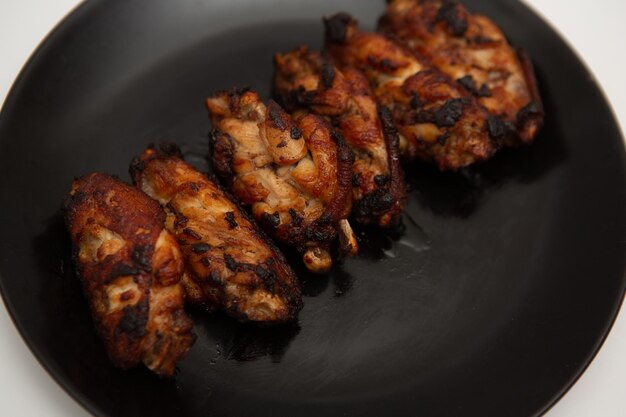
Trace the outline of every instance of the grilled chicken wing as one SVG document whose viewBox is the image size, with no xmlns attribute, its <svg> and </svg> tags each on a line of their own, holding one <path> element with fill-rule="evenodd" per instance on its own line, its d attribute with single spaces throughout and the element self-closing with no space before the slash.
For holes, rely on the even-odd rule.
<svg viewBox="0 0 626 417">
<path fill-rule="evenodd" d="M 215 170 L 229 185 L 231 190 L 243 203 L 251 206 L 253 215 L 270 235 L 303 253 L 303 262 L 313 272 L 326 272 L 331 266 L 330 245 L 339 237 L 341 247 L 346 254 L 354 254 L 357 249 L 356 239 L 346 218 L 350 213 L 352 197 L 351 193 L 353 156 L 349 147 L 324 119 L 312 114 L 300 112 L 291 117 L 273 100 L 266 106 L 255 92 L 243 90 L 230 92 L 219 92 L 206 100 L 214 128 L 212 138 L 212 157 Z"/>
<path fill-rule="evenodd" d="M 299 286 L 295 275 L 280 252 L 272 245 L 239 207 L 212 181 L 182 160 L 179 149 L 174 145 L 162 145 L 160 149 L 149 148 L 131 163 L 131 174 L 136 185 L 160 203 L 167 214 L 165 226 L 177 239 L 186 261 L 187 268 L 183 282 L 192 303 L 210 309 L 219 308 L 242 321 L 269 322 L 285 322 L 295 318 L 302 305 Z"/>
<path fill-rule="evenodd" d="M 399 131 L 401 153 L 409 159 L 416 157 L 434 163 L 442 170 L 454 170 L 491 157 L 498 148 L 503 127 L 501 121 L 493 117 L 463 88 L 428 62 L 386 36 L 376 33 L 359 31 L 356 20 L 346 14 L 341 13 L 325 20 L 326 30 L 326 46 L 333 59 L 342 66 L 352 66 L 363 71 L 373 88 L 374 94 L 381 105 L 389 107 Z"/>
<path fill-rule="evenodd" d="M 327 56 L 317 52 L 310 51 L 305 46 L 285 54 L 276 54 L 275 65 L 274 92 L 289 111 L 306 109 L 331 120 L 356 155 L 353 167 L 353 215 L 359 223 L 377 223 L 383 227 L 395 222 L 402 211 L 404 204 L 404 187 L 403 174 L 400 166 L 398 136 L 387 109 L 381 109 L 380 119 L 377 104 L 367 80 L 358 70 L 349 67 L 341 70 L 335 67 Z"/>
<path fill-rule="evenodd" d="M 192 322 L 184 312 L 184 291 L 180 281 L 184 263 L 176 241 L 163 227 L 165 215 L 157 203 L 142 192 L 106 174 L 95 173 L 78 179 L 74 182 L 71 193 L 65 203 L 65 218 L 73 243 L 73 255 L 85 294 L 89 302 L 95 325 L 113 363 L 120 368 L 130 368 L 141 362 L 158 374 L 169 376 L 173 374 L 176 361 L 184 356 L 193 343 Z"/>
<path fill-rule="evenodd" d="M 493 116 L 501 118 L 507 130 L 506 144 L 525 143 L 531 142 L 543 122 L 543 112 L 531 62 L 523 53 L 518 53 L 510 46 L 501 30 L 487 17 L 469 13 L 459 2 L 447 0 L 389 0 L 387 14 L 380 20 L 381 30 L 394 35 L 415 51 L 429 58 L 435 66 L 457 81 L 477 97 L 479 101 Z"/>
</svg>

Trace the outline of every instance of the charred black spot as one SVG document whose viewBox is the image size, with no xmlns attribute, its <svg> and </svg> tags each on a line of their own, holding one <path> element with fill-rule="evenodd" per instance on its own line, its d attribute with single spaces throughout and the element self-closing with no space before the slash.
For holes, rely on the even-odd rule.
<svg viewBox="0 0 626 417">
<path fill-rule="evenodd" d="M 480 88 L 476 93 L 477 96 L 480 97 L 489 97 L 492 95 L 491 92 L 490 88 L 485 84 L 482 84 Z"/>
<path fill-rule="evenodd" d="M 277 144 L 277 148 L 282 148 L 286 146 L 287 145 L 285 141 L 283 140 Z"/>
<path fill-rule="evenodd" d="M 367 194 L 361 199 L 357 201 L 354 208 L 355 217 L 366 217 L 377 216 L 383 214 L 389 210 L 395 202 L 393 196 L 387 191 L 383 189 L 379 189 Z"/>
<path fill-rule="evenodd" d="M 268 111 L 269 117 L 276 126 L 276 127 L 282 131 L 284 131 L 288 128 L 283 118 L 284 117 L 284 113 L 278 104 L 271 99 L 268 104 Z"/>
<path fill-rule="evenodd" d="M 117 335 L 123 333 L 132 341 L 137 341 L 144 337 L 146 333 L 146 326 L 148 318 L 148 301 L 146 297 L 133 306 L 125 306 L 122 311 L 122 316 L 117 326 L 115 331 Z"/>
<path fill-rule="evenodd" d="M 530 119 L 534 117 L 539 116 L 542 114 L 541 106 L 535 101 L 531 101 L 518 112 L 517 117 L 517 122 L 518 126 L 522 126 Z"/>
<path fill-rule="evenodd" d="M 201 258 L 200 262 L 201 262 L 203 266 L 207 267 L 210 266 L 210 260 L 207 258 Z"/>
<path fill-rule="evenodd" d="M 449 28 L 454 36 L 461 36 L 468 30 L 468 22 L 459 11 L 460 6 L 458 2 L 451 0 L 446 0 L 439 10 L 435 21 L 444 21 Z"/>
<path fill-rule="evenodd" d="M 126 264 L 120 263 L 116 263 L 111 270 L 103 282 L 105 285 L 108 284 L 117 278 L 121 276 L 130 276 L 139 274 L 141 271 L 138 269 Z"/>
<path fill-rule="evenodd" d="M 238 224 L 235 219 L 234 214 L 234 212 L 230 211 L 225 214 L 225 218 L 226 222 L 229 224 L 231 230 L 237 227 L 239 225 Z"/>
<path fill-rule="evenodd" d="M 184 228 L 183 231 L 183 233 L 195 239 L 199 240 L 203 237 L 193 230 L 189 228 Z"/>
<path fill-rule="evenodd" d="M 467 100 L 462 98 L 454 98 L 446 101 L 444 105 L 435 111 L 433 115 L 433 122 L 439 127 L 450 127 L 454 126 L 463 114 L 465 105 Z"/>
<path fill-rule="evenodd" d="M 178 228 L 180 227 L 184 227 L 187 223 L 189 220 L 188 218 L 179 213 L 176 213 L 176 220 L 174 220 L 174 227 Z"/>
<path fill-rule="evenodd" d="M 177 158 L 182 158 L 182 153 L 178 145 L 174 143 L 170 142 L 164 142 L 159 144 L 159 150 L 164 154 L 168 156 L 179 157 Z"/>
<path fill-rule="evenodd" d="M 214 270 L 215 271 L 211 271 L 210 275 L 206 278 L 210 281 L 216 284 L 221 284 L 222 280 L 221 279 L 220 273 L 218 271 Z"/>
<path fill-rule="evenodd" d="M 225 253 L 224 256 L 224 261 L 227 268 L 234 272 L 238 271 L 237 270 L 238 264 L 230 255 Z"/>
<path fill-rule="evenodd" d="M 353 19 L 349 14 L 345 13 L 339 13 L 331 17 L 324 19 L 325 33 L 325 38 L 327 42 L 338 43 L 344 43 L 346 38 L 348 26 Z"/>
<path fill-rule="evenodd" d="M 195 192 L 199 192 L 199 188 L 197 183 L 192 182 L 189 184 L 191 189 Z"/>
<path fill-rule="evenodd" d="M 447 141 L 448 137 L 449 139 L 450 133 L 448 132 L 443 133 L 445 134 L 440 135 L 437 137 L 437 141 L 440 145 L 444 146 Z"/>
<path fill-rule="evenodd" d="M 375 176 L 374 177 L 374 182 L 379 186 L 383 186 L 387 184 L 390 181 L 390 177 L 386 175 L 377 175 Z"/>
<path fill-rule="evenodd" d="M 389 59 L 385 58 L 380 61 L 380 66 L 383 71 L 393 71 L 397 69 L 397 65 Z"/>
<path fill-rule="evenodd" d="M 326 89 L 331 89 L 335 76 L 335 72 L 333 64 L 326 59 L 322 66 L 321 76 L 321 80 L 323 84 Z"/>
<path fill-rule="evenodd" d="M 170 212 L 175 215 L 174 227 L 177 228 L 183 227 L 187 224 L 188 220 L 188 218 L 183 215 L 175 209 L 171 202 L 166 205 L 166 209 Z"/>
<path fill-rule="evenodd" d="M 306 233 L 307 240 L 311 240 L 321 242 L 328 242 L 333 240 L 336 235 L 336 231 L 334 227 L 333 220 L 329 213 L 325 213 L 315 221 L 312 226 L 306 229 Z"/>
<path fill-rule="evenodd" d="M 191 244 L 191 248 L 194 253 L 198 254 L 202 254 L 207 252 L 212 248 L 209 244 L 202 242 L 198 243 Z"/>
<path fill-rule="evenodd" d="M 505 124 L 499 117 L 491 115 L 488 119 L 486 123 L 488 132 L 491 138 L 497 140 L 503 140 L 507 133 L 507 129 Z"/>
<path fill-rule="evenodd" d="M 149 271 L 151 268 L 151 259 L 152 255 L 153 247 L 152 245 L 138 245 L 133 248 L 132 255 L 132 259 L 144 269 Z"/>
<path fill-rule="evenodd" d="M 367 58 L 369 64 L 375 67 L 384 72 L 391 72 L 397 69 L 398 65 L 389 59 L 385 58 L 378 60 L 374 55 L 369 55 Z"/>
<path fill-rule="evenodd" d="M 456 80 L 460 84 L 469 91 L 472 92 L 476 91 L 476 85 L 475 81 L 471 75 L 467 75 Z"/>
<path fill-rule="evenodd" d="M 354 173 L 352 177 L 352 183 L 353 187 L 359 187 L 361 184 L 361 173 Z"/>
<path fill-rule="evenodd" d="M 300 85 L 297 89 L 289 91 L 290 92 L 286 94 L 287 98 L 286 102 L 289 106 L 294 107 L 308 107 L 312 105 L 316 95 L 316 91 L 306 91 L 304 86 Z"/>
<path fill-rule="evenodd" d="M 289 208 L 289 213 L 292 219 L 292 223 L 297 226 L 301 224 L 303 220 L 303 217 L 298 214 L 295 209 L 291 208 Z"/>
<path fill-rule="evenodd" d="M 302 130 L 299 128 L 295 126 L 293 126 L 290 131 L 290 134 L 292 139 L 297 140 L 301 138 L 302 136 Z"/>
<path fill-rule="evenodd" d="M 470 92 L 475 95 L 479 97 L 487 97 L 491 96 L 491 92 L 489 88 L 486 84 L 482 84 L 480 88 L 477 87 L 475 81 L 471 75 L 467 75 L 463 77 L 456 80 L 460 84 Z"/>
<path fill-rule="evenodd" d="M 261 279 L 265 279 L 270 273 L 270 271 L 262 266 L 263 265 L 258 265 L 255 270 L 255 272 Z"/>
<path fill-rule="evenodd" d="M 417 109 L 421 103 L 421 102 L 420 98 L 418 94 L 414 94 L 411 99 L 410 101 L 410 105 L 412 109 Z"/>
<path fill-rule="evenodd" d="M 273 229 L 276 229 L 280 224 L 280 217 L 278 213 L 279 212 L 276 212 L 272 214 L 266 212 L 261 215 L 261 217 L 262 223 Z"/>
<path fill-rule="evenodd" d="M 277 277 L 274 272 L 270 268 L 265 268 L 262 264 L 255 267 L 255 272 L 263 282 L 265 286 L 269 291 L 273 292 L 275 282 Z"/>
</svg>

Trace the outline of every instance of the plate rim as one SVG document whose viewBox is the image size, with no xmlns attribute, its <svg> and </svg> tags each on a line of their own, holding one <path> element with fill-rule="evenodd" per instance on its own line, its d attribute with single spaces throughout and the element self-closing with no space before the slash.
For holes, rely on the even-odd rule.
<svg viewBox="0 0 626 417">
<path fill-rule="evenodd" d="M 81 2 L 68 11 L 48 32 L 28 56 L 10 87 L 0 109 L 0 123 L 4 119 L 16 100 L 22 87 L 37 64 L 36 60 L 47 49 L 55 46 L 56 39 L 66 33 L 71 32 L 72 23 L 80 21 L 93 13 L 106 2 L 81 0 Z M 17 332 L 38 363 L 57 385 L 85 411 L 99 417 L 109 417 L 101 408 L 78 390 L 71 387 L 65 380 L 58 369 L 40 352 L 40 348 L 31 341 L 24 327 L 18 320 L 13 303 L 6 294 L 5 285 L 5 274 L 0 271 L 0 297 Z M 581 53 L 567 37 L 557 27 L 532 5 L 521 0 L 517 2 L 550 30 L 568 51 L 573 54 L 593 86 L 600 94 L 602 100 L 608 110 L 608 114 L 621 139 L 621 163 L 624 173 L 626 174 L 626 126 L 622 126 L 613 105 L 604 88 Z M 615 323 L 624 304 L 626 293 L 626 257 L 625 257 L 619 293 L 602 330 L 602 335 L 596 342 L 589 354 L 585 356 L 570 378 L 535 415 L 543 416 L 552 409 L 571 389 L 578 381 L 596 358 L 613 329 Z M 7 140 L 0 136 L 0 144 Z M 626 175 L 621 180 L 626 186 Z"/>
</svg>

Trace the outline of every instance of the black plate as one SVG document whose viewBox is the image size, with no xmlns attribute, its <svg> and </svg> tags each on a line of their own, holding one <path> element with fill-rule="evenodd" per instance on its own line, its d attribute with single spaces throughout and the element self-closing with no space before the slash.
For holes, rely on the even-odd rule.
<svg viewBox="0 0 626 417">
<path fill-rule="evenodd" d="M 125 177 L 129 160 L 150 142 L 170 139 L 181 143 L 190 162 L 204 168 L 209 124 L 202 100 L 210 91 L 249 84 L 268 96 L 273 52 L 287 50 L 301 43 L 321 45 L 321 14 L 349 10 L 371 28 L 384 7 L 383 0 L 285 1 L 112 0 L 87 2 L 66 19 L 36 52 L 14 86 L 2 112 L 0 122 L 0 226 L 0 266 L 3 297 L 19 329 L 41 362 L 64 388 L 93 414 L 113 416 L 335 415 L 524 416 L 542 413 L 565 392 L 594 356 L 616 316 L 625 288 L 626 190 L 625 153 L 619 131 L 601 92 L 574 54 L 544 22 L 516 1 L 467 1 L 471 9 L 486 13 L 502 26 L 513 43 L 526 49 L 535 61 L 548 123 L 533 146 L 503 152 L 485 165 L 457 174 L 441 174 L 418 165 L 408 170 L 413 189 L 405 218 L 406 235 L 389 239 L 373 230 L 362 230 L 364 253 L 322 278 L 302 274 L 306 304 L 297 325 L 265 329 L 238 324 L 223 316 L 195 315 L 198 340 L 174 380 L 161 380 L 144 369 L 122 372 L 111 367 L 91 325 L 87 307 L 69 260 L 68 240 L 59 216 L 60 203 L 75 176 L 99 169 Z"/>
</svg>

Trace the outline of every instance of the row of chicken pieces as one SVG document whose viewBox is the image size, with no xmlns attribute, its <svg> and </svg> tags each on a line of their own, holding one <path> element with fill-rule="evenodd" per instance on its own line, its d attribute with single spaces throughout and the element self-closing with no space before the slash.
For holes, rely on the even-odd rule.
<svg viewBox="0 0 626 417">
<path fill-rule="evenodd" d="M 398 223 L 405 203 L 405 188 L 401 161 L 420 160 L 435 164 L 442 170 L 454 170 L 488 159 L 501 147 L 531 142 L 542 123 L 543 113 L 529 59 L 511 48 L 501 31 L 485 17 L 468 13 L 458 2 L 432 0 L 390 0 L 387 13 L 380 21 L 380 32 L 363 32 L 349 15 L 338 14 L 325 20 L 326 52 L 311 51 L 305 46 L 275 57 L 274 99 L 264 103 L 256 92 L 241 88 L 213 94 L 206 102 L 214 129 L 210 137 L 212 168 L 229 192 L 251 211 L 252 219 L 217 183 L 184 162 L 176 145 L 153 146 L 132 161 L 130 169 L 135 188 L 107 174 L 96 173 L 76 179 L 65 205 L 65 217 L 74 245 L 74 259 L 99 333 L 115 366 L 126 368 L 142 363 L 160 375 L 172 375 L 177 362 L 193 344 L 192 323 L 185 311 L 185 302 L 210 310 L 219 309 L 242 321 L 285 322 L 295 318 L 302 305 L 298 280 L 285 259 L 266 234 L 284 246 L 297 249 L 309 271 L 324 273 L 331 268 L 334 247 L 342 257 L 356 254 L 359 246 L 349 221 L 390 227 Z"/>
</svg>

